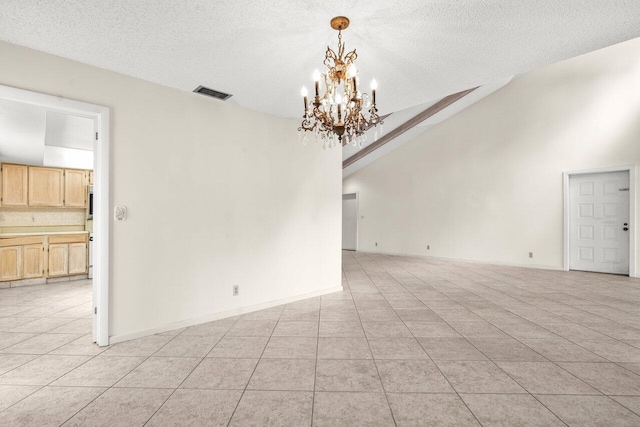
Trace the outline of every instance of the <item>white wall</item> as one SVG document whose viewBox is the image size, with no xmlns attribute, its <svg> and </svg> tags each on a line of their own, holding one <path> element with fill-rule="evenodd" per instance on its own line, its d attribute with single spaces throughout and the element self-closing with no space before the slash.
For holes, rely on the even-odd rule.
<svg viewBox="0 0 640 427">
<path fill-rule="evenodd" d="M 0 162 L 12 162 L 42 165 L 44 156 L 44 147 L 46 116 L 46 109 L 7 100 L 0 99 Z"/>
<path fill-rule="evenodd" d="M 342 196 L 342 250 L 357 250 L 357 238 L 358 234 L 357 230 L 358 218 L 358 205 L 357 194 L 347 194 Z"/>
<path fill-rule="evenodd" d="M 74 149 L 63 147 L 45 145 L 44 148 L 43 166 L 66 168 L 73 168 L 93 170 L 93 151 Z"/>
<path fill-rule="evenodd" d="M 303 146 L 297 142 L 297 122 L 267 116 L 196 94 L 183 92 L 10 44 L 0 42 L 0 57 L 4 58 L 0 72 L 0 83 L 110 107 L 112 111 L 112 187 L 111 204 L 128 206 L 128 219 L 124 222 L 112 222 L 111 334 L 117 339 L 190 319 L 195 319 L 230 310 L 340 287 L 341 191 L 340 150 L 324 151 L 313 146 Z M 232 285 L 240 285 L 240 296 L 232 297 Z"/>
<path fill-rule="evenodd" d="M 44 107 L 12 101 L 0 98 L 0 162 L 8 162 L 57 167 L 88 169 L 93 169 L 93 152 L 94 120 L 48 110 Z"/>
<path fill-rule="evenodd" d="M 54 111 L 47 111 L 46 118 L 46 124 L 45 145 L 69 148 L 80 150 L 92 151 L 93 147 L 95 127 L 95 119 L 78 116 L 71 114 Z"/>
<path fill-rule="evenodd" d="M 44 165 L 55 167 L 63 167 L 87 169 L 93 169 L 93 146 L 95 131 L 95 120 L 91 118 L 81 117 L 70 114 L 53 111 L 47 111 L 46 118 L 46 129 L 44 143 Z"/>
<path fill-rule="evenodd" d="M 505 87 L 367 167 L 344 180 L 343 193 L 360 191 L 360 219 L 359 251 L 425 255 L 519 265 L 561 268 L 563 248 L 562 172 L 640 163 L 640 38 L 537 70 L 517 78 Z M 534 253 L 534 259 L 527 258 L 529 251 Z"/>
</svg>

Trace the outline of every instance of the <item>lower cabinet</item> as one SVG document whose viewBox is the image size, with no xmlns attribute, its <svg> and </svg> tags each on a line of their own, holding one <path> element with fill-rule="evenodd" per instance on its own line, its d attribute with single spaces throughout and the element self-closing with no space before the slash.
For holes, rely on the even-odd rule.
<svg viewBox="0 0 640 427">
<path fill-rule="evenodd" d="M 74 235 L 58 235 L 0 238 L 0 282 L 47 277 L 59 277 L 86 274 L 88 270 L 88 234 L 76 234 Z"/>
<path fill-rule="evenodd" d="M 68 275 L 68 270 L 69 262 L 68 264 L 69 254 L 69 245 L 65 243 L 63 244 L 50 244 L 48 252 L 49 253 L 48 266 L 48 276 L 52 277 L 63 276 Z"/>
<path fill-rule="evenodd" d="M 69 258 L 68 271 L 70 275 L 77 274 L 82 274 L 87 273 L 88 269 L 88 252 L 87 243 L 73 243 L 69 245 Z"/>
<path fill-rule="evenodd" d="M 8 247 L 0 247 L 0 281 L 10 281 L 22 279 L 22 246 L 10 246 Z"/>
<path fill-rule="evenodd" d="M 88 242 L 86 233 L 81 235 L 49 236 L 49 244 L 48 277 L 54 277 L 84 274 L 88 272 Z"/>
<path fill-rule="evenodd" d="M 21 278 L 28 279 L 42 277 L 44 276 L 44 244 L 33 244 L 31 245 L 26 245 L 22 247 L 23 265 L 23 277 Z"/>
</svg>

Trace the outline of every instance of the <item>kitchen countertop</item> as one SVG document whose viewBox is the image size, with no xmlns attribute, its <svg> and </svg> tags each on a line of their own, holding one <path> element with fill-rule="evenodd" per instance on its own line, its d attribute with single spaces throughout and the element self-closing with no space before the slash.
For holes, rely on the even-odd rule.
<svg viewBox="0 0 640 427">
<path fill-rule="evenodd" d="M 0 234 L 0 238 L 23 237 L 33 236 L 56 235 L 68 235 L 83 234 L 87 234 L 90 232 L 86 231 L 57 231 L 52 232 L 40 232 L 18 233 L 8 233 Z"/>
</svg>

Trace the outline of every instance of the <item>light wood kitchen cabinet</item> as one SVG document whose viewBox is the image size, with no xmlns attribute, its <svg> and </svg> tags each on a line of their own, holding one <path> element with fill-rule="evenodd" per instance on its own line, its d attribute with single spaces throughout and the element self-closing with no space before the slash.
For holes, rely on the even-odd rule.
<svg viewBox="0 0 640 427">
<path fill-rule="evenodd" d="M 23 245 L 22 255 L 23 259 L 23 278 L 26 279 L 44 277 L 44 248 L 43 244 Z"/>
<path fill-rule="evenodd" d="M 63 276 L 68 275 L 69 245 L 65 243 L 58 243 L 56 244 L 49 244 L 48 255 L 48 276 L 50 277 Z"/>
<path fill-rule="evenodd" d="M 7 281 L 13 281 L 21 279 L 30 279 L 44 276 L 44 244 L 45 240 L 44 236 L 14 236 L 10 237 L 0 238 L 0 282 Z"/>
<path fill-rule="evenodd" d="M 88 234 L 77 234 L 75 235 L 60 235 L 50 236 L 48 240 L 49 244 L 49 256 L 48 277 L 84 274 L 88 271 Z"/>
<path fill-rule="evenodd" d="M 64 170 L 55 168 L 35 167 L 32 166 L 28 168 L 29 172 L 28 185 L 29 190 L 28 194 L 29 206 L 39 206 L 64 207 Z"/>
<path fill-rule="evenodd" d="M 64 172 L 64 206 L 69 207 L 86 207 L 87 187 L 87 174 L 85 170 L 65 169 Z"/>
<path fill-rule="evenodd" d="M 69 275 L 82 274 L 87 273 L 88 264 L 87 251 L 87 243 L 70 243 L 68 251 L 68 257 L 69 261 L 68 272 Z"/>
<path fill-rule="evenodd" d="M 2 164 L 2 206 L 27 206 L 28 202 L 28 167 L 23 165 L 7 164 Z"/>
<path fill-rule="evenodd" d="M 88 234 L 84 233 L 74 234 L 30 235 L 25 236 L 17 235 L 6 237 L 0 237 L 0 282 L 39 278 L 68 276 L 86 274 L 88 270 Z"/>
<path fill-rule="evenodd" d="M 94 183 L 93 170 L 89 170 L 88 173 L 88 185 L 93 185 Z"/>
<path fill-rule="evenodd" d="M 7 247 L 0 247 L 0 281 L 10 281 L 22 279 L 22 246 L 9 246 Z"/>
</svg>

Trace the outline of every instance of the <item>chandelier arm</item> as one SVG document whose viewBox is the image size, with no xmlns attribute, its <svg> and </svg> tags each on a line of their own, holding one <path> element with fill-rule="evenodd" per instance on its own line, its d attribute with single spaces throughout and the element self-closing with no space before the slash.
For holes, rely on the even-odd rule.
<svg viewBox="0 0 640 427">
<path fill-rule="evenodd" d="M 358 56 L 356 52 L 356 49 L 355 49 L 350 52 L 346 54 L 344 58 L 344 62 L 346 63 L 347 67 L 354 63 Z"/>
<path fill-rule="evenodd" d="M 303 131 L 301 130 L 308 131 L 312 131 L 316 128 L 317 124 L 317 122 L 316 122 L 312 125 L 311 126 L 311 122 L 306 119 L 302 121 L 300 127 L 298 127 L 298 131 Z"/>
<path fill-rule="evenodd" d="M 333 118 L 331 114 L 327 115 L 327 113 L 323 111 L 318 108 L 314 108 L 314 117 L 318 123 L 320 123 L 325 131 L 332 131 L 334 126 L 334 122 Z"/>
<path fill-rule="evenodd" d="M 335 62 L 338 58 L 335 52 L 328 46 L 327 45 L 327 50 L 325 55 L 325 59 L 323 63 L 327 68 L 332 68 L 331 65 L 331 59 Z"/>
</svg>

